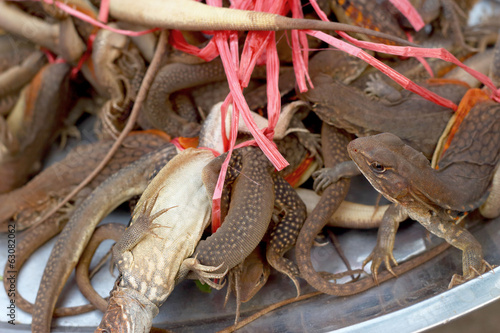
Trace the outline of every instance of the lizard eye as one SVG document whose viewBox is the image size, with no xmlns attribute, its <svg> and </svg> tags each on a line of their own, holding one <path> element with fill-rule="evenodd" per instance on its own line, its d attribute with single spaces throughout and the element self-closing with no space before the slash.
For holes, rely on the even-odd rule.
<svg viewBox="0 0 500 333">
<path fill-rule="evenodd" d="M 373 162 L 370 164 L 370 168 L 375 172 L 380 174 L 385 172 L 386 170 L 386 168 L 384 166 L 377 162 Z"/>
</svg>

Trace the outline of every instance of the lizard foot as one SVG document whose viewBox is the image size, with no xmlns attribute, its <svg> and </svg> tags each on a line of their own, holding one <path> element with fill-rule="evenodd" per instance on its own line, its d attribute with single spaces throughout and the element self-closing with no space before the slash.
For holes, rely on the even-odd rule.
<svg viewBox="0 0 500 333">
<path fill-rule="evenodd" d="M 324 163 L 322 156 L 321 151 L 320 137 L 316 136 L 308 131 L 306 132 L 297 132 L 296 134 L 298 138 L 300 143 L 306 148 L 309 153 L 311 158 L 315 158 L 318 162 L 319 166 L 322 166 Z"/>
<path fill-rule="evenodd" d="M 340 180 L 341 176 L 336 168 L 323 168 L 311 174 L 314 180 L 313 188 L 316 193 L 322 193 L 326 188 Z"/>
<path fill-rule="evenodd" d="M 297 297 L 300 296 L 300 285 L 298 279 L 296 278 L 300 276 L 298 266 L 290 260 L 281 256 L 280 254 L 269 249 L 266 253 L 266 258 L 271 267 L 284 274 L 290 278 L 294 284 L 297 292 Z"/>
<path fill-rule="evenodd" d="M 476 277 L 481 277 L 482 279 L 482 274 L 488 271 L 490 271 L 494 273 L 493 269 L 498 266 L 494 265 L 491 265 L 488 263 L 483 259 L 481 263 L 481 267 L 478 269 L 471 267 L 469 269 L 469 274 L 464 275 L 454 274 L 448 286 L 448 290 L 454 287 L 464 283 Z"/>
<path fill-rule="evenodd" d="M 369 76 L 369 80 L 367 81 L 365 90 L 363 91 L 369 96 L 379 98 L 386 102 L 393 103 L 402 99 L 401 93 L 385 82 L 382 78 L 380 74 L 373 74 Z"/>
<path fill-rule="evenodd" d="M 371 267 L 372 275 L 373 280 L 378 284 L 378 271 L 382 263 L 384 263 L 386 268 L 393 276 L 398 277 L 392 270 L 391 261 L 395 266 L 399 265 L 394 257 L 392 252 L 385 249 L 380 248 L 376 246 L 369 256 L 363 261 L 362 269 L 368 262 L 372 261 Z"/>
<path fill-rule="evenodd" d="M 201 283 L 206 284 L 215 289 L 220 290 L 226 283 L 215 283 L 210 279 L 223 279 L 228 272 L 227 268 L 223 273 L 212 273 L 218 270 L 224 265 L 222 264 L 216 267 L 214 266 L 207 266 L 200 263 L 198 259 L 194 258 L 188 258 L 183 261 L 182 265 L 184 269 L 191 271 L 194 273 Z"/>
</svg>

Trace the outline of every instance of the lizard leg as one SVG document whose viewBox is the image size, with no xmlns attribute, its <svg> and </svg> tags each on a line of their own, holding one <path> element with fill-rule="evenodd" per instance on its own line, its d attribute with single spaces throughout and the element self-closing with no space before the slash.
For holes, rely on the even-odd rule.
<svg viewBox="0 0 500 333">
<path fill-rule="evenodd" d="M 113 247 L 112 254 L 113 252 L 113 262 L 116 263 L 122 259 L 124 252 L 129 251 L 135 247 L 146 235 L 151 234 L 158 239 L 158 237 L 152 230 L 164 226 L 154 223 L 154 220 L 166 212 L 173 207 L 162 209 L 152 215 L 151 214 L 152 210 L 156 203 L 156 201 L 161 190 L 161 189 L 156 192 L 154 197 L 148 199 L 144 204 L 140 213 L 136 211 L 142 207 L 137 207 L 133 215 L 139 214 L 139 216 L 135 222 L 131 226 L 127 228 L 124 234 L 117 243 Z"/>
<path fill-rule="evenodd" d="M 364 91 L 368 96 L 378 97 L 382 100 L 387 102 L 387 104 L 395 103 L 401 101 L 403 97 L 401 93 L 383 80 L 380 74 L 374 74 L 370 75 Z"/>
<path fill-rule="evenodd" d="M 216 283 L 210 280 L 213 279 L 223 279 L 228 271 L 227 269 L 221 273 L 212 273 L 218 270 L 223 266 L 223 263 L 218 266 L 212 266 L 202 265 L 198 259 L 194 258 L 186 258 L 182 263 L 178 276 L 186 276 L 188 272 L 192 272 L 200 282 L 218 290 L 224 286 L 224 283 Z M 183 279 L 178 277 L 176 280 L 179 281 Z"/>
<path fill-rule="evenodd" d="M 451 221 L 440 221 L 422 225 L 436 236 L 443 238 L 451 245 L 461 250 L 462 250 L 462 265 L 463 275 L 455 274 L 453 276 L 448 287 L 450 288 L 463 283 L 487 271 L 487 265 L 483 258 L 482 246 L 468 230 L 461 226 Z"/>
<path fill-rule="evenodd" d="M 300 295 L 300 286 L 297 278 L 300 274 L 298 268 L 293 262 L 288 259 L 283 257 L 284 253 L 293 247 L 306 217 L 306 207 L 294 189 L 282 178 L 276 174 L 273 174 L 275 193 L 275 205 L 281 208 L 284 214 L 280 222 L 271 233 L 271 237 L 267 248 L 266 255 L 268 261 L 271 266 L 280 272 L 288 276 L 293 282 L 297 290 L 297 294 Z"/>
<path fill-rule="evenodd" d="M 384 263 L 387 270 L 392 274 L 396 276 L 391 267 L 391 262 L 397 266 L 397 262 L 393 255 L 393 251 L 396 233 L 400 222 L 406 219 L 407 215 L 399 205 L 392 204 L 384 214 L 381 224 L 378 231 L 377 243 L 374 249 L 368 257 L 363 262 L 363 268 L 368 262 L 372 261 L 371 268 L 373 280 L 378 284 L 378 271 L 381 264 Z"/>
<path fill-rule="evenodd" d="M 312 174 L 314 181 L 313 188 L 316 193 L 320 194 L 329 186 L 337 182 L 343 178 L 351 178 L 355 176 L 360 175 L 361 173 L 353 161 L 345 161 L 340 163 L 339 163 L 333 167 L 327 168 L 323 168 L 317 171 Z"/>
</svg>

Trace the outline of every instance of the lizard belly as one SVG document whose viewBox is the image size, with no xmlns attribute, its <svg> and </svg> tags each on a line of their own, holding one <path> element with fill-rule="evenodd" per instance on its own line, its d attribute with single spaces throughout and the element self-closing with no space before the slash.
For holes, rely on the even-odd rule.
<svg viewBox="0 0 500 333">
<path fill-rule="evenodd" d="M 151 221 L 154 225 L 139 243 L 129 251 L 125 251 L 122 258 L 118 263 L 118 267 L 122 275 L 120 286 L 136 290 L 158 306 L 165 301 L 175 285 L 175 278 L 184 260 L 192 255 L 210 219 L 211 207 L 211 199 L 207 193 L 201 177 L 202 170 L 207 163 L 213 159 L 213 154 L 208 150 L 187 149 L 170 161 L 153 180 L 142 196 L 134 212 L 133 222 L 137 220 L 143 206 L 148 199 L 159 193 L 150 214 L 152 215 L 166 208 L 172 208 Z"/>
</svg>

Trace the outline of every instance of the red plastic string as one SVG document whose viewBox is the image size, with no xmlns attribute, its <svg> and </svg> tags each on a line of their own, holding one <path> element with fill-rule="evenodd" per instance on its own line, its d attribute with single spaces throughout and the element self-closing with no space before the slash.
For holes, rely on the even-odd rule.
<svg viewBox="0 0 500 333">
<path fill-rule="evenodd" d="M 40 49 L 45 55 L 46 56 L 49 63 L 50 64 L 52 64 L 56 62 L 56 55 L 46 48 L 45 47 L 41 47 Z"/>
<path fill-rule="evenodd" d="M 82 56 L 80 58 L 76 66 L 71 70 L 71 75 L 70 73 L 71 78 L 75 78 L 78 73 L 85 62 L 86 61 L 91 57 L 92 53 L 93 45 L 97 32 L 93 32 L 89 37 L 87 41 L 86 50 Z"/>
<path fill-rule="evenodd" d="M 408 0 L 390 0 L 391 3 L 405 16 L 416 31 L 418 31 L 423 28 L 425 24 L 422 18 L 418 12 Z"/>
</svg>

